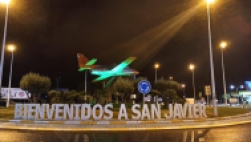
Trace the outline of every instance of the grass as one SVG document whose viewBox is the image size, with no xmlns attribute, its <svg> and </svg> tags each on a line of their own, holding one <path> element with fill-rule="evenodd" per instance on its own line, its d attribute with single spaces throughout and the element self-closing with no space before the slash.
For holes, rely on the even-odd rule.
<svg viewBox="0 0 251 142">
<path fill-rule="evenodd" d="M 0 119 L 13 119 L 14 117 L 14 107 L 12 106 L 8 108 L 4 107 L 1 106 L 0 109 Z"/>
<path fill-rule="evenodd" d="M 250 111 L 242 108 L 223 107 L 218 107 L 218 112 L 219 116 L 218 117 L 232 116 L 242 114 L 249 112 Z M 4 107 L 0 107 L 0 120 L 7 119 L 13 119 L 14 117 L 14 107 L 12 106 L 8 108 Z M 213 118 L 214 116 L 214 114 L 213 107 L 207 107 L 206 112 L 208 118 Z M 113 118 L 116 119 L 118 118 L 119 108 L 114 108 L 113 111 Z M 161 109 L 161 115 L 163 119 L 165 113 L 168 113 L 168 110 L 166 109 Z M 132 114 L 132 112 L 130 108 L 127 108 L 127 112 L 129 119 Z M 99 113 L 99 111 L 96 112 Z M 92 119 L 91 117 L 90 120 Z"/>
<path fill-rule="evenodd" d="M 248 113 L 250 111 L 242 108 L 223 107 L 218 107 L 218 117 L 232 116 L 240 114 Z M 206 112 L 207 116 L 210 117 L 214 117 L 214 112 L 213 107 L 207 107 Z"/>
</svg>

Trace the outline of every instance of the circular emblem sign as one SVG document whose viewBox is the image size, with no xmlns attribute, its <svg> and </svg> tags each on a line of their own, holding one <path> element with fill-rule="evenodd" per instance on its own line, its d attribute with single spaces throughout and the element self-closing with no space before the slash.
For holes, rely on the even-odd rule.
<svg viewBox="0 0 251 142">
<path fill-rule="evenodd" d="M 24 97 L 25 93 L 24 95 L 24 92 L 19 92 L 19 96 L 22 97 Z"/>
<path fill-rule="evenodd" d="M 139 82 L 138 85 L 138 91 L 143 94 L 146 94 L 150 92 L 151 88 L 151 86 L 149 82 L 145 80 L 143 80 Z"/>
</svg>

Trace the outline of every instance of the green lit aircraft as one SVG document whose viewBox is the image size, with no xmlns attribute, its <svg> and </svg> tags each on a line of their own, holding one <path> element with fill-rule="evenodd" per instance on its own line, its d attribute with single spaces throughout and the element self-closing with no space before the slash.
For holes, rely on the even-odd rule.
<svg viewBox="0 0 251 142">
<path fill-rule="evenodd" d="M 79 67 L 79 71 L 83 71 L 87 69 L 89 69 L 91 73 L 91 74 L 100 76 L 93 81 L 99 81 L 104 80 L 111 77 L 122 76 L 128 76 L 138 74 L 138 71 L 132 69 L 127 66 L 137 58 L 135 57 L 130 57 L 113 68 L 111 69 L 109 69 L 103 66 L 97 65 L 95 65 L 97 59 L 93 59 L 89 60 L 82 54 L 81 53 L 77 53 L 78 63 Z"/>
</svg>

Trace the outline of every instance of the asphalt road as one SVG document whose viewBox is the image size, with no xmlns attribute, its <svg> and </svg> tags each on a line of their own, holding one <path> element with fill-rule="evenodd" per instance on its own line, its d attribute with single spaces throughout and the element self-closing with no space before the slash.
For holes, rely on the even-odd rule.
<svg viewBox="0 0 251 142">
<path fill-rule="evenodd" d="M 21 130 L 0 130 L 0 142 L 251 142 L 251 124 L 244 124 L 246 125 L 241 125 L 226 127 L 206 129 L 200 129 L 178 130 L 170 130 L 148 131 L 138 131 L 116 132 L 55 132 L 57 131 L 51 132 L 44 132 Z"/>
</svg>

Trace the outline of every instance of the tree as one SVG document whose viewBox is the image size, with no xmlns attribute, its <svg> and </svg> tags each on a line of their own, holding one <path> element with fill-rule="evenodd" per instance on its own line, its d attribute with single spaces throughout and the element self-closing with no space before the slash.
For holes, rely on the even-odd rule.
<svg viewBox="0 0 251 142">
<path fill-rule="evenodd" d="M 48 92 L 49 100 L 50 103 L 61 103 L 63 100 L 63 96 L 62 98 L 63 95 L 60 91 L 52 90 Z"/>
<path fill-rule="evenodd" d="M 158 92 L 154 93 L 156 94 L 156 97 L 157 99 L 160 94 L 162 98 L 164 98 L 162 99 L 166 101 L 166 95 L 165 94 L 169 86 L 167 85 L 169 85 L 167 81 L 162 78 L 162 79 L 157 80 L 154 84 L 154 89 Z M 157 100 L 156 103 L 157 105 Z"/>
<path fill-rule="evenodd" d="M 76 92 L 78 91 L 72 90 L 64 93 L 67 103 L 68 102 L 69 103 L 73 103 L 78 101 L 78 97 L 80 96 L 80 93 Z"/>
<path fill-rule="evenodd" d="M 167 107 L 168 101 L 171 100 L 173 102 L 181 101 L 181 100 L 178 96 L 177 92 L 181 90 L 181 85 L 177 82 L 172 80 L 168 80 L 160 79 L 156 81 L 154 85 L 154 89 L 156 89 L 162 97 L 165 102 L 165 106 Z"/>
<path fill-rule="evenodd" d="M 133 82 L 127 79 L 122 79 L 124 78 L 119 77 L 114 83 L 112 87 L 114 89 L 112 90 L 120 94 L 122 99 L 122 101 L 126 103 L 126 101 L 133 92 L 134 91 Z"/>
<path fill-rule="evenodd" d="M 22 78 L 20 82 L 20 88 L 24 90 L 26 90 L 31 94 L 30 99 L 33 102 L 38 102 L 36 101 L 40 99 L 40 94 L 48 91 L 51 85 L 51 81 L 49 77 L 45 76 L 42 76 L 37 73 L 31 73 L 33 72 L 26 74 L 22 77 Z"/>
<path fill-rule="evenodd" d="M 174 104 L 174 102 L 178 102 L 182 100 L 183 99 L 179 98 L 177 91 L 178 93 L 181 89 L 181 85 L 176 81 L 171 80 L 167 80 L 168 88 L 165 94 L 164 92 L 164 94 L 167 98 L 168 96 L 169 101 L 172 101 Z"/>
<path fill-rule="evenodd" d="M 165 92 L 166 92 L 170 85 L 168 81 L 167 83 L 167 81 L 163 79 L 161 79 L 157 80 L 154 84 L 154 89 L 155 89 L 162 94 Z"/>
</svg>

